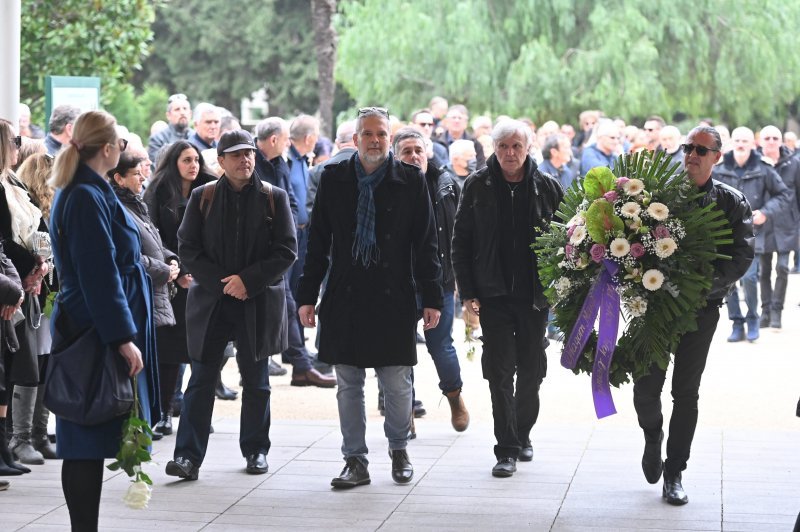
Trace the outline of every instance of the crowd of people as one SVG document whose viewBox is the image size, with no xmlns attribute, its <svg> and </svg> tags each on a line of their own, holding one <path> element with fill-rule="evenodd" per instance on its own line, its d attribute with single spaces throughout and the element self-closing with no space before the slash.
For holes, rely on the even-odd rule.
<svg viewBox="0 0 800 532">
<path fill-rule="evenodd" d="M 681 483 L 696 425 L 698 386 L 723 299 L 732 323 L 731 342 L 758 340 L 760 328 L 780 328 L 789 273 L 798 271 L 800 159 L 796 135 L 773 126 L 728 129 L 705 120 L 684 132 L 655 115 L 638 127 L 591 109 L 580 114 L 578 126 L 503 116 L 470 116 L 467 107 L 436 97 L 404 121 L 380 107 L 366 107 L 338 126 L 333 140 L 321 136 L 317 117 L 265 118 L 248 133 L 231 113 L 205 101 L 193 106 L 186 94 L 173 94 L 166 103 L 166 120 L 154 123 L 146 143 L 105 112 L 60 105 L 50 114 L 47 134 L 30 122 L 30 110 L 21 105 L 18 125 L 0 119 L 0 338 L 0 476 L 21 475 L 46 459 L 63 459 L 62 483 L 74 528 L 96 529 L 104 460 L 117 454 L 122 419 L 87 427 L 56 417 L 56 449 L 47 434 L 49 414 L 41 399 L 49 352 L 92 325 L 104 342 L 118 350 L 137 379 L 142 412 L 158 439 L 173 434 L 173 416 L 180 416 L 173 459 L 166 466 L 167 475 L 197 480 L 208 445 L 214 401 L 239 397 L 221 381 L 222 366 L 235 357 L 241 374 L 240 446 L 247 474 L 268 472 L 271 377 L 288 373 L 273 357 L 292 366 L 291 386 L 336 387 L 345 469 L 330 482 L 336 490 L 370 483 L 364 387 L 367 368 L 376 372 L 394 482 L 409 483 L 415 473 L 406 447 L 425 408 L 413 395 L 418 343 L 424 343 L 433 360 L 455 431 L 465 431 L 470 424 L 452 332 L 454 319 L 463 318 L 469 340 L 482 340 L 482 372 L 489 384 L 496 437 L 494 477 L 509 477 L 534 456 L 531 434 L 539 413 L 539 388 L 547 373 L 548 317 L 548 307 L 529 245 L 553 220 L 565 191 L 595 166 L 614 167 L 620 155 L 645 150 L 662 154 L 706 195 L 701 203 L 717 202 L 733 228 L 732 261 L 718 265 L 707 307 L 698 313 L 698 332 L 686 334 L 675 354 L 674 400 L 666 460 L 662 460 L 663 424 L 660 398 L 666 373 L 659 367 L 634 384 L 635 405 L 646 442 L 641 466 L 649 483 L 664 477 L 663 497 L 672 505 L 689 502 Z M 317 327 L 317 354 L 306 347 L 305 327 Z M 748 312 L 742 314 L 736 284 L 740 277 Z M 189 364 L 192 373 L 184 390 L 184 370 Z"/>
</svg>

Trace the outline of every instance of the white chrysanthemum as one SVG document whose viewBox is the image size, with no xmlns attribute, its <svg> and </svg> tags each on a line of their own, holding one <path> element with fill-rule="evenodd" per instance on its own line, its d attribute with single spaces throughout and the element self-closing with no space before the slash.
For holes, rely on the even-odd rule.
<svg viewBox="0 0 800 532">
<path fill-rule="evenodd" d="M 575 226 L 572 235 L 570 238 L 570 243 L 574 245 L 578 245 L 585 239 L 587 234 L 586 230 L 584 226 Z"/>
<path fill-rule="evenodd" d="M 637 179 L 631 179 L 623 185 L 623 189 L 625 193 L 629 196 L 635 196 L 639 194 L 644 191 L 644 184 L 641 180 Z"/>
<path fill-rule="evenodd" d="M 644 287 L 648 290 L 653 291 L 660 289 L 664 281 L 664 277 L 663 273 L 656 269 L 650 269 L 645 272 L 642 277 L 642 283 Z"/>
<path fill-rule="evenodd" d="M 613 239 L 609 246 L 610 253 L 615 257 L 621 258 L 628 254 L 630 249 L 630 245 L 627 239 L 618 237 L 618 238 Z"/>
<path fill-rule="evenodd" d="M 658 257 L 662 259 L 670 257 L 677 249 L 677 245 L 674 239 L 668 237 L 662 239 L 656 240 L 654 245 L 655 253 Z"/>
<path fill-rule="evenodd" d="M 643 297 L 637 296 L 627 302 L 626 306 L 629 313 L 631 317 L 641 317 L 646 313 L 647 309 L 647 302 Z"/>
<path fill-rule="evenodd" d="M 566 295 L 571 287 L 571 283 L 569 279 L 565 277 L 560 277 L 555 283 L 555 289 L 559 296 L 563 296 Z"/>
<path fill-rule="evenodd" d="M 124 503 L 130 508 L 135 509 L 143 509 L 147 507 L 151 494 L 151 487 L 143 481 L 140 480 L 132 483 L 123 499 Z"/>
<path fill-rule="evenodd" d="M 666 220 L 669 215 L 669 210 L 667 206 L 658 202 L 654 202 L 650 204 L 647 210 L 647 214 L 654 219 L 658 221 Z"/>
<path fill-rule="evenodd" d="M 620 210 L 621 215 L 627 218 L 633 218 L 637 216 L 640 212 L 641 208 L 639 204 L 633 201 L 624 203 Z"/>
</svg>

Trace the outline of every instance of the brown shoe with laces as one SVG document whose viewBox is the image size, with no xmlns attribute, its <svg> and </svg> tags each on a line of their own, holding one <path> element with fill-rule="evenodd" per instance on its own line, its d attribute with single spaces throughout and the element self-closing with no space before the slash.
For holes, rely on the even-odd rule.
<svg viewBox="0 0 800 532">
<path fill-rule="evenodd" d="M 462 432 L 466 430 L 469 424 L 470 418 L 461 394 L 461 389 L 458 389 L 445 394 L 450 405 L 451 411 L 451 423 L 454 429 L 458 432 Z"/>
</svg>

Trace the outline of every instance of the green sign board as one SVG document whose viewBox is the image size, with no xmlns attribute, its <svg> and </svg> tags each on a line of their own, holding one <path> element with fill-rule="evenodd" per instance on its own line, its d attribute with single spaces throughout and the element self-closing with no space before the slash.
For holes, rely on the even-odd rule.
<svg viewBox="0 0 800 532">
<path fill-rule="evenodd" d="M 83 112 L 100 109 L 100 78 L 96 77 L 62 76 L 45 76 L 45 124 L 49 124 L 52 109 L 60 105 L 68 104 L 76 106 Z"/>
</svg>

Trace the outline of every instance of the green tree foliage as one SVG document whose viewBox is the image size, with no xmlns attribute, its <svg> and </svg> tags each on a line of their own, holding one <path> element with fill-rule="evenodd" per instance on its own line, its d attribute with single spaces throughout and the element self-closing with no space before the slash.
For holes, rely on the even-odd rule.
<svg viewBox="0 0 800 532">
<path fill-rule="evenodd" d="M 315 61 L 309 2 L 286 0 L 252 0 L 248 2 L 231 2 L 227 0 L 175 0 L 160 6 L 154 27 L 155 37 L 152 53 L 136 83 L 152 82 L 165 86 L 172 92 L 186 93 L 193 104 L 206 101 L 222 106 L 239 116 L 239 102 L 261 88 L 267 87 L 271 114 L 288 115 L 300 112 L 314 112 L 317 108 L 317 65 Z"/>
<path fill-rule="evenodd" d="M 781 0 L 671 0 L 665 3 L 648 0 L 618 0 L 607 2 L 587 2 L 583 0 L 459 0 L 386 2 L 379 0 L 354 0 L 343 4 L 337 78 L 359 104 L 382 103 L 401 115 L 425 104 L 435 93 L 466 104 L 475 112 L 489 111 L 573 122 L 581 109 L 598 108 L 609 114 L 639 119 L 654 112 L 669 118 L 678 113 L 694 118 L 709 116 L 735 124 L 781 123 L 800 88 L 800 62 L 792 29 L 800 24 L 800 4 Z"/>
<path fill-rule="evenodd" d="M 103 104 L 111 100 L 121 89 L 134 72 L 141 67 L 141 60 L 147 55 L 149 43 L 153 36 L 151 29 L 157 0 L 22 0 L 21 55 L 21 99 L 31 106 L 35 123 L 43 121 L 44 89 L 44 76 L 49 75 L 100 76 Z"/>
<path fill-rule="evenodd" d="M 124 86 L 104 108 L 116 117 L 118 123 L 124 125 L 131 131 L 139 135 L 146 144 L 149 137 L 151 124 L 158 120 L 165 120 L 166 101 L 169 95 L 165 88 L 157 85 L 145 84 L 141 93 L 137 94 L 131 85 Z"/>
</svg>

